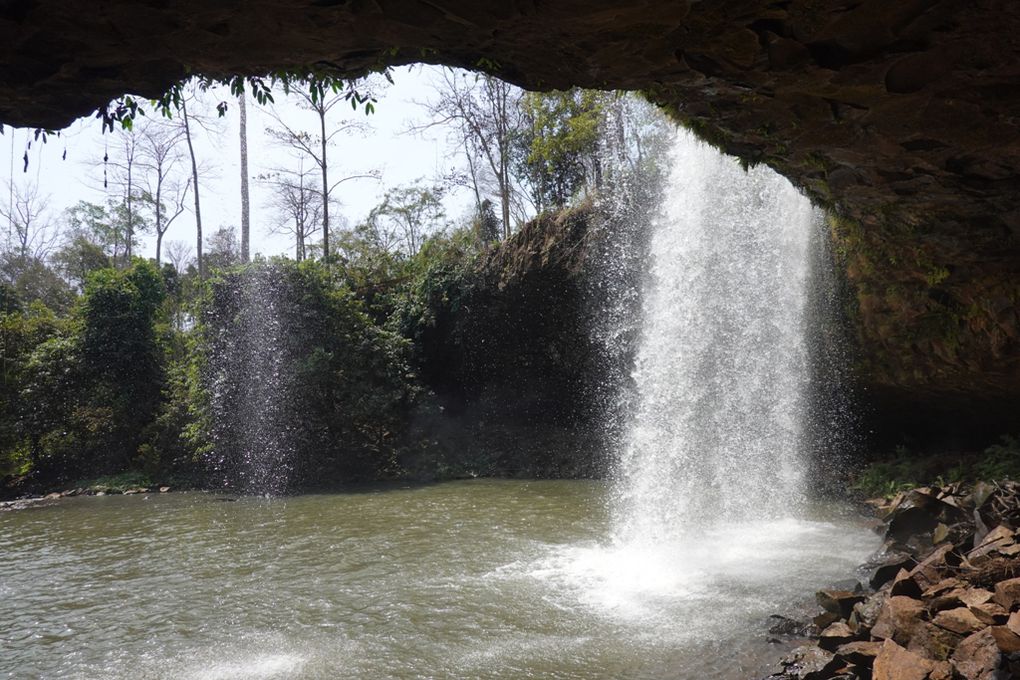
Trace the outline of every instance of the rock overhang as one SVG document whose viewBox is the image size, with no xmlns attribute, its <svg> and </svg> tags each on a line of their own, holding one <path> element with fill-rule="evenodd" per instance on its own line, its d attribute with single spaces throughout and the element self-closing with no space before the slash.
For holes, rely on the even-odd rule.
<svg viewBox="0 0 1020 680">
<path fill-rule="evenodd" d="M 749 0 L 727 2 L 635 0 L 335 0 L 166 1 L 3 0 L 0 4 L 0 122 L 24 126 L 59 127 L 129 91 L 153 98 L 190 73 L 256 75 L 276 69 L 319 64 L 353 75 L 384 66 L 421 61 L 490 70 L 526 88 L 547 89 L 573 86 L 641 90 L 721 148 L 753 163 L 766 163 L 787 176 L 815 200 L 845 216 L 835 234 L 855 296 L 854 320 L 862 346 L 864 371 L 875 384 L 924 390 L 926 394 L 1020 395 L 1020 113 L 1020 4 L 1002 0 Z"/>
</svg>

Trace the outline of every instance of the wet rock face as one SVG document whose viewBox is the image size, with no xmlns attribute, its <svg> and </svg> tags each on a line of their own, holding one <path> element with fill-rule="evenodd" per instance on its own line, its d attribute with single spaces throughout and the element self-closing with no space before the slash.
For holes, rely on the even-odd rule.
<svg viewBox="0 0 1020 680">
<path fill-rule="evenodd" d="M 1020 67 L 1015 36 L 1020 34 L 1020 3 L 1001 0 L 753 0 L 725 2 L 630 0 L 435 0 L 253 0 L 243 3 L 11 0 L 0 5 L 0 120 L 8 124 L 59 127 L 128 91 L 154 96 L 188 73 L 261 73 L 280 67 L 323 62 L 353 73 L 380 65 L 424 61 L 490 69 L 519 84 L 532 88 L 593 87 L 642 89 L 728 152 L 775 167 L 816 199 L 852 218 L 835 230 L 838 250 L 851 282 L 850 311 L 860 341 L 862 377 L 875 394 L 916 414 L 918 405 L 946 406 L 960 420 L 959 407 L 984 394 L 995 403 L 1020 404 Z M 988 420 L 988 409 L 979 404 L 970 415 Z M 979 426 L 994 431 L 999 416 Z"/>
</svg>

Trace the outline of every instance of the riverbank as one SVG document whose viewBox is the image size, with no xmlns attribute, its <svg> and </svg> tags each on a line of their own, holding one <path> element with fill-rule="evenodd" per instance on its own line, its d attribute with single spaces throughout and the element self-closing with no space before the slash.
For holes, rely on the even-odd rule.
<svg viewBox="0 0 1020 680">
<path fill-rule="evenodd" d="M 822 611 L 812 622 L 816 635 L 813 643 L 799 647 L 782 659 L 767 680 L 999 680 L 1020 676 L 1020 531 L 1020 482 L 1001 482 L 923 487 L 899 493 L 893 499 L 872 501 L 884 522 L 885 542 L 873 560 L 865 566 L 868 581 L 853 591 L 821 591 L 816 596 Z"/>
</svg>

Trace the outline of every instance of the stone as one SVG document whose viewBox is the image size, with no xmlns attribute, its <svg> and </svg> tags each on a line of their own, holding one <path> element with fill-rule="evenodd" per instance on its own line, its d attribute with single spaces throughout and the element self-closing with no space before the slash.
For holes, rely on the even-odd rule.
<svg viewBox="0 0 1020 680">
<path fill-rule="evenodd" d="M 830 651 L 834 651 L 841 646 L 854 640 L 856 636 L 853 630 L 845 623 L 840 621 L 831 624 L 824 630 L 820 633 L 818 643 L 821 648 Z"/>
<path fill-rule="evenodd" d="M 1011 610 L 1020 603 L 1020 577 L 999 582 L 995 586 L 994 601 L 1007 610 Z"/>
<path fill-rule="evenodd" d="M 1020 612 L 1013 612 L 1009 617 L 1005 626 L 1014 633 L 1020 636 Z"/>
<path fill-rule="evenodd" d="M 874 661 L 873 670 L 873 680 L 925 680 L 934 668 L 934 663 L 902 647 L 892 640 L 886 639 Z"/>
<path fill-rule="evenodd" d="M 783 672 L 786 677 L 797 678 L 801 680 L 821 680 L 833 677 L 831 673 L 843 664 L 831 653 L 813 645 L 805 645 L 792 651 L 783 662 Z"/>
<path fill-rule="evenodd" d="M 990 626 L 989 630 L 1000 652 L 1008 654 L 1020 653 L 1020 635 L 1005 626 Z"/>
<path fill-rule="evenodd" d="M 967 635 L 986 627 L 967 607 L 959 607 L 938 612 L 932 621 L 935 625 L 960 635 Z"/>
<path fill-rule="evenodd" d="M 925 610 L 922 602 L 912 598 L 901 596 L 891 596 L 884 603 L 877 620 L 871 631 L 873 637 L 881 639 L 891 639 L 900 644 L 908 643 L 915 627 L 920 623 Z"/>
<path fill-rule="evenodd" d="M 857 632 L 861 628 L 870 630 L 874 625 L 880 614 L 883 606 L 888 596 L 888 592 L 880 591 L 869 596 L 863 601 L 855 604 L 849 622 Z"/>
<path fill-rule="evenodd" d="M 772 615 L 768 617 L 768 633 L 775 636 L 794 637 L 806 637 L 812 628 L 810 624 L 779 615 Z"/>
<path fill-rule="evenodd" d="M 850 614 L 855 604 L 864 601 L 865 597 L 863 594 L 844 590 L 823 590 L 816 593 L 816 601 L 825 611 L 833 613 L 844 619 L 850 616 Z"/>
<path fill-rule="evenodd" d="M 1005 623 L 1009 617 L 1009 612 L 995 602 L 986 602 L 969 606 L 970 610 L 979 621 L 986 625 L 996 625 Z"/>
<path fill-rule="evenodd" d="M 952 657 L 953 663 L 958 673 L 968 680 L 999 680 L 997 671 L 1001 662 L 1001 656 L 997 643 L 990 630 L 986 628 L 967 637 L 958 645 Z"/>
<path fill-rule="evenodd" d="M 167 493 L 171 491 L 171 488 L 168 486 L 162 486 L 160 487 L 159 488 L 159 493 Z"/>
<path fill-rule="evenodd" d="M 876 562 L 865 565 L 871 569 L 871 575 L 869 579 L 869 585 L 877 591 L 883 585 L 896 577 L 900 570 L 910 570 L 918 563 L 910 554 L 900 551 L 889 551 Z"/>
<path fill-rule="evenodd" d="M 963 638 L 963 636 L 950 631 L 931 622 L 922 621 L 915 628 L 908 644 L 907 649 L 927 659 L 938 661 L 944 661 L 950 658 L 956 647 Z"/>
<path fill-rule="evenodd" d="M 853 641 L 839 646 L 836 650 L 836 655 L 857 666 L 870 668 L 884 643 L 873 641 Z"/>
</svg>

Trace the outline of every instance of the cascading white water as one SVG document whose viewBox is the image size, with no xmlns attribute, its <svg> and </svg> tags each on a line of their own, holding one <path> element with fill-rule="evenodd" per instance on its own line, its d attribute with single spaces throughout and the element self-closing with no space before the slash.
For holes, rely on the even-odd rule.
<svg viewBox="0 0 1020 680">
<path fill-rule="evenodd" d="M 801 453 L 809 373 L 805 310 L 812 237 L 819 215 L 786 179 L 763 167 L 745 172 L 737 162 L 682 131 L 677 135 L 663 209 L 653 227 L 650 269 L 643 293 L 641 327 L 633 378 L 636 392 L 630 423 L 625 432 L 619 461 L 616 542 L 649 546 L 675 541 L 688 529 L 709 527 L 714 523 L 779 518 L 794 513 L 803 501 Z"/>
</svg>

